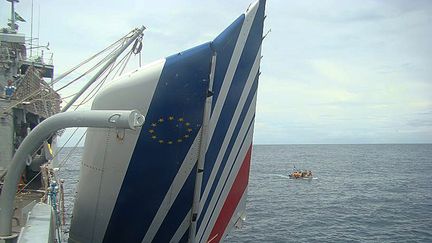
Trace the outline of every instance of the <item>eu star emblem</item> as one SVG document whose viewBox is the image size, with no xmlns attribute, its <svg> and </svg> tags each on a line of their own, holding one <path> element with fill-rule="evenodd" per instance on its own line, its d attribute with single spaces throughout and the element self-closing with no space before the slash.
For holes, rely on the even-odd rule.
<svg viewBox="0 0 432 243">
<path fill-rule="evenodd" d="M 194 129 L 192 127 L 192 123 L 183 117 L 176 117 L 173 115 L 166 116 L 162 116 L 158 118 L 151 122 L 150 126 L 147 130 L 147 133 L 151 139 L 153 141 L 158 144 L 163 145 L 170 145 L 179 144 L 184 142 L 192 137 L 191 135 Z"/>
</svg>

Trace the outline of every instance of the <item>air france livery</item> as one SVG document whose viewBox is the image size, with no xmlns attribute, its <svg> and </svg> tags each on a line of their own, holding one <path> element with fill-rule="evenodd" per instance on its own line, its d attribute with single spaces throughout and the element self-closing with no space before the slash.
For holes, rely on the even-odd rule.
<svg viewBox="0 0 432 243">
<path fill-rule="evenodd" d="M 97 95 L 92 105 L 92 110 L 125 110 L 136 109 L 146 116 L 144 125 L 136 130 L 88 128 L 69 238 L 69 242 L 220 242 L 244 215 L 250 166 L 260 64 L 265 4 L 265 0 L 261 0 L 250 5 L 247 11 L 239 17 L 214 40 L 155 62 L 121 77 Z"/>
</svg>

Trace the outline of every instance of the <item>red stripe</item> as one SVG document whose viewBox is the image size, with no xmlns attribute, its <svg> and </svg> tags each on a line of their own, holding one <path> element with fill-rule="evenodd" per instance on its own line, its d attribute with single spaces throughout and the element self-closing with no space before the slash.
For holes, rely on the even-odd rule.
<svg viewBox="0 0 432 243">
<path fill-rule="evenodd" d="M 252 144 L 250 146 L 240 169 L 232 186 L 215 224 L 213 228 L 207 241 L 215 242 L 219 242 L 227 226 L 230 221 L 237 206 L 248 185 L 249 174 L 251 154 Z"/>
</svg>

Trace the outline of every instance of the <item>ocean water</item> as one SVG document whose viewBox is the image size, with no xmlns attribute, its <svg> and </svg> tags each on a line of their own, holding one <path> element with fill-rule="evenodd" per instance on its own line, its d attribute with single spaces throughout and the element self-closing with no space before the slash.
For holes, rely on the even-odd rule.
<svg viewBox="0 0 432 243">
<path fill-rule="evenodd" d="M 247 203 L 247 216 L 242 228 L 233 230 L 226 239 L 226 242 L 432 242 L 432 144 L 414 144 L 412 145 L 259 145 L 253 147 L 252 161 Z M 78 179 L 80 159 L 82 152 L 80 148 L 73 152 L 71 158 L 62 169 L 60 175 L 66 182 L 66 206 L 69 210 L 68 217 L 70 219 L 76 183 Z M 298 168 L 313 170 L 315 180 L 292 180 L 287 177 L 294 165 Z M 61 160 L 71 149 L 66 149 L 59 154 Z"/>
</svg>

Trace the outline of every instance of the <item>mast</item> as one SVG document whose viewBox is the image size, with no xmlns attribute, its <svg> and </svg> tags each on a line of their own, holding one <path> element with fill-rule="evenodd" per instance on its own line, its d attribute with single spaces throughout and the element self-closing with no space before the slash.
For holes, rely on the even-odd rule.
<svg viewBox="0 0 432 243">
<path fill-rule="evenodd" d="M 15 14 L 15 2 L 19 2 L 19 0 L 8 0 L 6 1 L 11 2 L 11 11 L 10 28 L 12 32 L 12 33 L 16 33 L 17 30 Z"/>
<path fill-rule="evenodd" d="M 31 32 L 30 36 L 31 34 L 30 39 L 30 58 L 32 57 L 33 45 L 33 0 L 32 0 L 31 9 L 31 30 L 30 34 Z"/>
<path fill-rule="evenodd" d="M 125 44 L 115 52 L 112 58 L 87 82 L 87 84 L 82 87 L 80 91 L 71 99 L 71 101 L 66 104 L 61 111 L 62 112 L 63 112 L 67 111 L 78 98 L 96 81 L 112 63 L 120 56 L 123 52 L 136 38 L 140 36 L 145 29 L 144 25 L 140 28 L 135 30 L 135 32 L 132 37 L 128 40 L 126 44 Z"/>
</svg>

